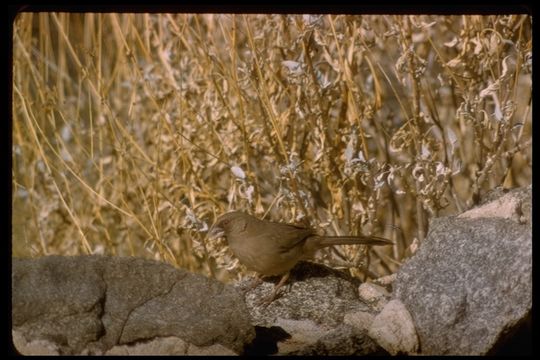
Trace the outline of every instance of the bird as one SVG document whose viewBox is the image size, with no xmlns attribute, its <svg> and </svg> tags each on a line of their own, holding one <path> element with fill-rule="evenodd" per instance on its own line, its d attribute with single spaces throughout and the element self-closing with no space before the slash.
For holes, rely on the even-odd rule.
<svg viewBox="0 0 540 360">
<path fill-rule="evenodd" d="M 261 277 L 281 276 L 279 283 L 275 286 L 271 295 L 266 301 L 268 304 L 274 300 L 280 288 L 285 284 L 289 277 L 290 271 L 299 261 L 312 258 L 317 250 L 334 245 L 359 244 L 370 245 L 390 245 L 394 242 L 384 238 L 373 236 L 331 236 L 319 235 L 311 228 L 292 224 L 259 219 L 256 217 L 241 211 L 232 211 L 219 216 L 208 232 L 208 237 L 212 238 L 224 236 L 230 249 L 238 260 L 250 270 L 254 271 Z"/>
</svg>

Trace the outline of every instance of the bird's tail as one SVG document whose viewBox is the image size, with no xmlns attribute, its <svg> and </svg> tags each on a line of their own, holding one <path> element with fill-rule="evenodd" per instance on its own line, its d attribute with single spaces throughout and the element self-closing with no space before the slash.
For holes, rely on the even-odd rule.
<svg viewBox="0 0 540 360">
<path fill-rule="evenodd" d="M 390 240 L 375 236 L 319 236 L 319 243 L 321 246 L 344 245 L 356 244 L 373 245 L 390 245 L 395 244 Z"/>
</svg>

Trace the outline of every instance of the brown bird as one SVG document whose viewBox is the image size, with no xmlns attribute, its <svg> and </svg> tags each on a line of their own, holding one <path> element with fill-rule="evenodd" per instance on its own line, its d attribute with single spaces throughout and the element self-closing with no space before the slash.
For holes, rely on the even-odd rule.
<svg viewBox="0 0 540 360">
<path fill-rule="evenodd" d="M 225 236 L 231 250 L 243 265 L 263 276 L 269 276 L 282 275 L 281 281 L 275 286 L 268 303 L 274 299 L 280 287 L 284 285 L 289 276 L 289 271 L 301 260 L 311 258 L 317 250 L 330 246 L 350 244 L 379 245 L 388 245 L 393 244 L 390 240 L 373 236 L 319 236 L 312 229 L 296 225 L 262 220 L 240 211 L 235 211 L 220 215 L 208 233 L 209 237 Z"/>
</svg>

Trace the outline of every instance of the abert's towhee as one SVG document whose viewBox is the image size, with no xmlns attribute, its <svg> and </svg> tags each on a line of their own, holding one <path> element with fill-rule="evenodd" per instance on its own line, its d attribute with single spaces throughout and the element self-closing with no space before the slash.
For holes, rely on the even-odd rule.
<svg viewBox="0 0 540 360">
<path fill-rule="evenodd" d="M 220 215 L 208 233 L 209 237 L 225 236 L 231 250 L 243 265 L 263 276 L 283 275 L 280 281 L 275 287 L 267 303 L 274 299 L 278 290 L 287 280 L 291 269 L 301 260 L 311 258 L 317 250 L 330 246 L 350 244 L 379 245 L 388 245 L 393 244 L 390 240 L 373 236 L 319 236 L 312 229 L 290 224 L 262 220 L 240 211 L 235 211 Z"/>
</svg>

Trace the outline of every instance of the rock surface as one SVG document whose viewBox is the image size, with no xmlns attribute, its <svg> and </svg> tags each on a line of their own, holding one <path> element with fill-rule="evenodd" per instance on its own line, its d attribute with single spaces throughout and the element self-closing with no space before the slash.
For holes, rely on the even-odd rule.
<svg viewBox="0 0 540 360">
<path fill-rule="evenodd" d="M 401 300 L 412 315 L 420 341 L 420 350 L 422 354 L 482 355 L 491 353 L 507 340 L 507 335 L 519 330 L 530 321 L 532 301 L 532 242 L 531 219 L 531 186 L 506 193 L 458 216 L 432 219 L 428 236 L 415 255 L 402 266 L 393 285 L 395 298 Z M 531 351 L 530 344 L 517 349 L 524 353 Z"/>
<path fill-rule="evenodd" d="M 172 354 L 187 355 L 236 355 L 236 353 L 220 344 L 215 344 L 210 346 L 202 347 L 196 346 L 176 337 L 167 337 L 163 338 L 155 338 L 147 342 L 132 344 L 134 345 L 121 345 L 115 346 L 107 351 L 104 355 L 168 355 Z"/>
<path fill-rule="evenodd" d="M 532 265 L 531 186 L 527 188 L 493 193 L 480 205 L 460 215 L 432 220 L 428 236 L 413 257 L 404 264 L 398 273 L 369 283 L 363 283 L 343 272 L 312 263 L 301 262 L 293 269 L 288 285 L 282 288 L 279 297 L 267 306 L 260 304 L 272 291 L 274 283 L 268 281 L 250 289 L 251 280 L 244 280 L 234 287 L 157 262 L 143 259 L 94 256 L 68 257 L 53 256 L 30 260 L 13 259 L 12 324 L 14 345 L 22 354 L 97 354 L 118 355 L 137 354 L 222 355 L 241 354 L 314 355 L 449 354 L 470 355 L 532 353 Z"/>
<path fill-rule="evenodd" d="M 367 336 L 367 328 L 344 323 L 346 314 L 362 313 L 374 316 L 376 312 L 373 307 L 360 299 L 358 293 L 359 281 L 345 273 L 315 263 L 301 262 L 293 269 L 288 285 L 281 290 L 281 296 L 265 307 L 259 304 L 260 300 L 266 297 L 271 293 L 274 286 L 273 282 L 265 282 L 261 285 L 246 292 L 246 301 L 254 323 L 259 329 L 256 341 L 248 352 L 250 354 L 306 355 L 359 355 L 378 354 L 385 351 Z M 249 287 L 249 279 L 237 285 L 241 288 Z"/>
<path fill-rule="evenodd" d="M 419 347 L 418 339 L 413 321 L 411 316 L 403 304 L 398 300 L 391 300 L 384 308 L 373 320 L 368 332 L 369 336 L 373 339 L 392 355 L 407 354 L 417 354 Z"/>
<path fill-rule="evenodd" d="M 12 328 L 17 331 L 19 344 L 24 344 L 23 338 L 31 345 L 33 341 L 44 340 L 44 344 L 56 344 L 48 347 L 62 354 L 102 354 L 115 346 L 128 345 L 132 346 L 157 338 L 175 337 L 202 349 L 208 347 L 211 354 L 216 350 L 216 344 L 236 353 L 242 353 L 245 344 L 254 338 L 255 332 L 240 294 L 231 286 L 154 261 L 137 258 L 129 258 L 94 256 L 63 257 L 59 256 L 49 256 L 36 259 L 13 259 L 12 272 Z M 168 349 L 176 349 L 185 354 L 186 347 L 169 345 Z"/>
</svg>

